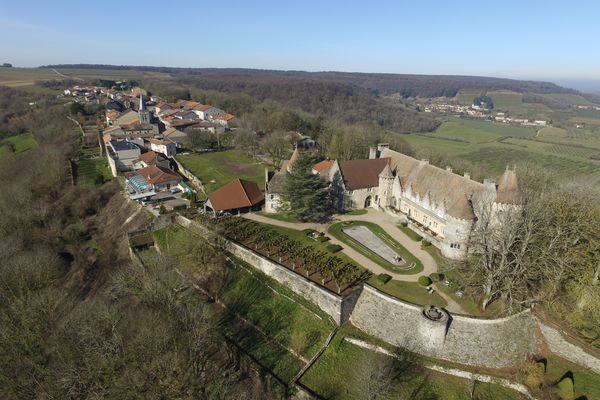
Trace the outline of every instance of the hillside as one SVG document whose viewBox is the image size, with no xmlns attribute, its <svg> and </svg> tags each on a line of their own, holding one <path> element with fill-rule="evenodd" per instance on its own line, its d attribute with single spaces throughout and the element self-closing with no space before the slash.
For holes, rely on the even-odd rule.
<svg viewBox="0 0 600 400">
<path fill-rule="evenodd" d="M 399 93 L 409 94 L 424 97 L 433 97 L 445 95 L 452 97 L 461 89 L 471 89 L 483 91 L 490 90 L 511 90 L 519 92 L 542 93 L 580 93 L 576 90 L 563 87 L 550 82 L 528 81 L 490 77 L 450 75 L 430 75 L 344 72 L 332 71 L 317 72 L 265 70 L 234 68 L 185 68 L 141 66 L 123 66 L 92 64 L 64 64 L 62 65 L 49 65 L 42 68 L 68 68 L 114 70 L 134 70 L 159 72 L 180 75 L 200 75 L 208 82 L 229 81 L 233 87 L 239 87 L 241 81 L 251 85 L 260 82 L 264 83 L 268 82 L 273 83 L 292 80 L 316 80 L 346 83 L 366 89 L 377 94 L 388 95 Z"/>
</svg>

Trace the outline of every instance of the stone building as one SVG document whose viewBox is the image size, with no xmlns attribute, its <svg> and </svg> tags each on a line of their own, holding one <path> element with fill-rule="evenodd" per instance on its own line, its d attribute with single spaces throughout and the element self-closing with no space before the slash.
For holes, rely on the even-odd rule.
<svg viewBox="0 0 600 400">
<path fill-rule="evenodd" d="M 519 205 L 520 193 L 515 170 L 507 169 L 497 182 L 486 180 L 482 183 L 472 180 L 468 174 L 460 175 L 453 173 L 451 168 L 442 169 L 432 165 L 426 160 L 418 160 L 389 149 L 387 145 L 381 144 L 376 148 L 371 149 L 369 159 L 334 162 L 329 171 L 331 190 L 338 212 L 369 207 L 379 209 L 408 222 L 410 228 L 429 240 L 440 249 L 443 255 L 452 259 L 460 259 L 466 256 L 470 234 L 477 219 L 478 204 L 491 204 L 492 213 L 499 213 Z"/>
</svg>

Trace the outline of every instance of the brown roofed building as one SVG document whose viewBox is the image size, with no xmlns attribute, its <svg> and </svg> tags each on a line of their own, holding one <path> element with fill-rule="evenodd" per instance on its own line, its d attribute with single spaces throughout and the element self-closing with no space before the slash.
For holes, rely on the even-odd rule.
<svg viewBox="0 0 600 400">
<path fill-rule="evenodd" d="M 389 162 L 389 158 L 380 158 L 376 159 L 368 159 L 344 161 L 339 162 L 339 168 L 344 182 L 345 190 L 353 190 L 377 187 L 379 184 L 379 175 Z"/>
<path fill-rule="evenodd" d="M 170 189 L 174 187 L 178 186 L 180 180 L 180 176 L 166 168 L 154 165 L 149 165 L 149 166 L 139 170 L 134 173 L 137 175 L 144 177 L 148 183 L 152 185 L 155 191 L 161 191 Z"/>
<path fill-rule="evenodd" d="M 259 210 L 264 200 L 264 196 L 259 187 L 255 182 L 240 179 L 236 179 L 216 190 L 209 195 L 209 198 L 205 204 L 205 209 L 209 208 L 215 212 L 246 212 L 254 210 Z"/>
</svg>

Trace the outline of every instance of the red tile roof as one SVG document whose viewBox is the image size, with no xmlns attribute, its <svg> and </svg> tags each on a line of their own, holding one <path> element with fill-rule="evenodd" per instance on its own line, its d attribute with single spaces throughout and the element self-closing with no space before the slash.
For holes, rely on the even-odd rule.
<svg viewBox="0 0 600 400">
<path fill-rule="evenodd" d="M 323 171 L 328 169 L 331 166 L 332 162 L 331 160 L 324 160 L 318 163 L 313 166 L 313 170 L 319 173 Z"/>
<path fill-rule="evenodd" d="M 253 182 L 241 179 L 236 179 L 213 192 L 209 196 L 209 200 L 211 208 L 216 211 L 234 210 L 240 208 L 251 207 L 258 204 L 264 200 L 264 196 L 255 182 Z"/>
<path fill-rule="evenodd" d="M 218 115 L 213 119 L 219 120 L 223 120 L 228 122 L 229 121 L 233 120 L 235 117 L 234 115 L 230 114 L 226 113 L 228 114 L 222 114 Z"/>
<path fill-rule="evenodd" d="M 157 157 L 157 153 L 156 153 L 153 151 L 149 151 L 145 153 L 140 155 L 138 158 L 139 160 L 149 164 L 156 162 Z"/>
<path fill-rule="evenodd" d="M 136 171 L 137 175 L 143 176 L 149 183 L 154 184 L 160 184 L 172 182 L 178 182 L 180 178 L 177 174 L 165 168 L 159 166 L 151 165 L 147 167 Z"/>
</svg>

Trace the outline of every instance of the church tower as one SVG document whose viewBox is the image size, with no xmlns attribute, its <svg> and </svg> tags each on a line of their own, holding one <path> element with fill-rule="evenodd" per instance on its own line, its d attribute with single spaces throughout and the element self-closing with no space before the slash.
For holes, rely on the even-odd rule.
<svg viewBox="0 0 600 400">
<path fill-rule="evenodd" d="M 143 94 L 140 94 L 140 102 L 139 106 L 138 113 L 139 120 L 141 124 L 150 124 L 150 114 L 148 110 L 146 109 L 143 98 Z"/>
</svg>

